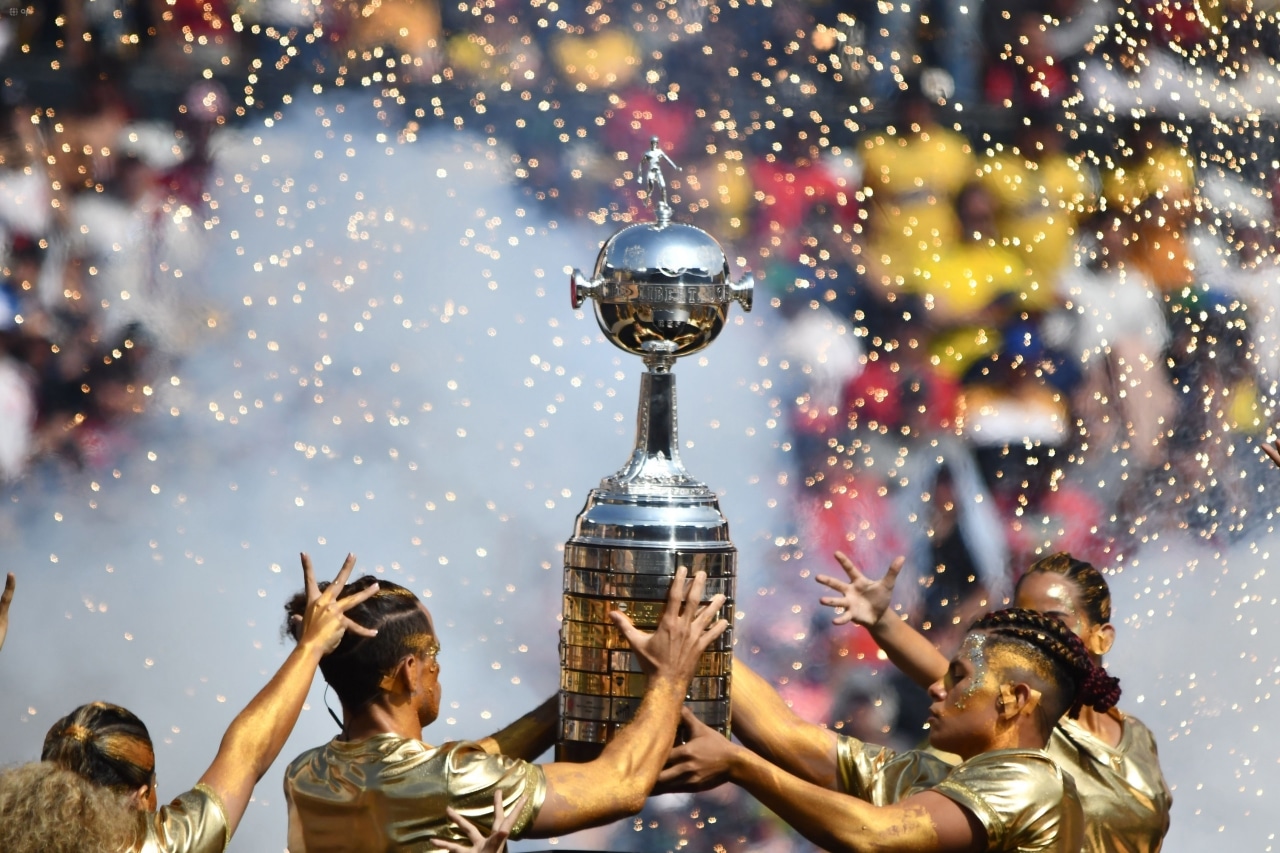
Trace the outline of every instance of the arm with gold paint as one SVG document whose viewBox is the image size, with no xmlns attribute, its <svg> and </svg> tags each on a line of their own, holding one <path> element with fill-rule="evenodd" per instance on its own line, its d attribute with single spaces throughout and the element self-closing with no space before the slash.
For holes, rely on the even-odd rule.
<svg viewBox="0 0 1280 853">
<path fill-rule="evenodd" d="M 790 773 L 815 784 L 834 789 L 837 785 L 838 739 L 836 733 L 824 727 L 805 720 L 795 714 L 773 687 L 740 659 L 735 657 L 733 665 L 732 704 L 733 733 L 744 745 Z"/>
<path fill-rule="evenodd" d="M 649 676 L 647 688 L 634 719 L 617 733 L 595 760 L 580 764 L 561 762 L 545 765 L 546 791 L 544 802 L 525 837 L 546 837 L 611 822 L 639 812 L 653 787 L 674 741 L 682 705 L 702 652 L 729 627 L 726 621 L 716 617 L 726 598 L 718 593 L 705 605 L 699 607 L 707 577 L 700 571 L 691 582 L 686 582 L 687 569 L 680 567 L 676 572 L 661 620 L 652 635 L 638 631 L 625 614 L 615 610 L 611 615 Z"/>
<path fill-rule="evenodd" d="M 841 610 L 832 621 L 838 625 L 852 622 L 866 629 L 892 662 L 915 683 L 926 688 L 946 674 L 948 661 L 931 642 L 893 612 L 890 606 L 894 585 L 905 560 L 901 556 L 894 560 L 881 580 L 872 580 L 863 575 L 851 560 L 841 552 L 836 552 L 835 557 L 848 576 L 848 582 L 820 574 L 815 580 L 840 594 L 821 597 L 821 603 Z"/>
<path fill-rule="evenodd" d="M 729 741 L 687 714 L 685 720 L 693 735 L 688 742 L 676 748 L 660 780 L 685 790 L 703 790 L 728 780 L 740 786 L 812 842 L 830 853 L 849 851 L 907 851 L 914 853 L 972 853 L 986 849 L 986 831 L 976 817 L 952 800 L 934 791 L 923 791 L 895 804 L 880 806 L 814 784 L 789 773 L 760 756 Z"/>
<path fill-rule="evenodd" d="M 254 788 L 278 755 L 294 726 L 310 688 L 321 658 L 337 647 L 347 629 L 370 637 L 377 633 L 352 622 L 344 613 L 378 592 L 376 583 L 346 599 L 337 599 L 355 565 L 355 557 L 349 554 L 333 583 L 321 593 L 315 580 L 308 555 L 302 554 L 302 563 L 308 600 L 299 641 L 277 673 L 237 716 L 226 731 L 214 761 L 199 781 L 217 794 L 226 812 L 228 836 L 234 832 L 246 809 Z"/>
</svg>

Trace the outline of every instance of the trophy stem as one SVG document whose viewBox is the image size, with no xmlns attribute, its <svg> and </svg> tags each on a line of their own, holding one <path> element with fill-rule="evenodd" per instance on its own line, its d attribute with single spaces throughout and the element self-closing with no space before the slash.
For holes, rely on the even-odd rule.
<svg viewBox="0 0 1280 853">
<path fill-rule="evenodd" d="M 647 369 L 641 377 L 635 446 L 627 465 L 601 483 L 605 488 L 634 493 L 643 493 L 655 488 L 667 493 L 674 487 L 710 493 L 707 487 L 688 474 L 679 456 L 677 418 L 676 377 L 670 369 L 675 359 L 667 354 L 648 354 L 645 359 Z"/>
</svg>

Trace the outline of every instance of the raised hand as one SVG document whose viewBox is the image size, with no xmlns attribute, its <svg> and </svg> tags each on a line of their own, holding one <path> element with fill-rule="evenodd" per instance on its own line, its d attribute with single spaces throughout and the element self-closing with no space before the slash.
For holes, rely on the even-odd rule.
<svg viewBox="0 0 1280 853">
<path fill-rule="evenodd" d="M 691 581 L 687 580 L 688 569 L 682 566 L 678 568 L 670 588 L 665 609 L 657 627 L 651 635 L 638 630 L 626 614 L 619 611 L 611 611 L 610 616 L 625 636 L 648 674 L 663 674 L 685 679 L 691 679 L 703 651 L 728 628 L 727 621 L 716 617 L 726 599 L 723 594 L 717 594 L 705 605 L 699 607 L 706 583 L 706 573 L 698 572 Z"/>
<path fill-rule="evenodd" d="M 12 573 L 8 573 L 3 593 L 0 597 L 0 647 L 3 647 L 8 628 L 8 613 L 14 594 L 16 587 L 16 576 Z"/>
<path fill-rule="evenodd" d="M 514 805 L 510 813 L 505 815 L 501 791 L 495 789 L 493 826 L 491 834 L 487 837 L 473 824 L 451 807 L 446 807 L 446 815 L 472 839 L 470 845 L 439 838 L 430 839 L 431 843 L 439 848 L 459 853 L 502 853 L 510 833 L 523 809 L 527 799 L 527 795 L 521 797 Z"/>
<path fill-rule="evenodd" d="M 323 655 L 333 651 L 340 643 L 347 629 L 364 637 L 376 636 L 377 631 L 358 625 L 345 615 L 347 611 L 376 594 L 379 588 L 376 582 L 358 593 L 342 599 L 337 599 L 355 566 L 356 557 L 349 553 L 335 580 L 322 592 L 315 580 L 309 555 L 302 553 L 301 557 L 307 601 L 305 616 L 292 618 L 302 621 L 303 625 L 298 642 L 299 646 L 309 646 L 318 650 Z"/>
<path fill-rule="evenodd" d="M 834 590 L 840 595 L 821 597 L 820 603 L 838 609 L 832 623 L 840 625 L 852 622 L 863 627 L 869 628 L 877 623 L 889 608 L 897 576 L 904 564 L 904 558 L 900 556 L 892 562 L 881 580 L 872 580 L 863 575 L 850 559 L 844 553 L 836 552 L 835 557 L 849 578 L 847 582 L 825 575 L 818 575 L 816 581 Z"/>
<path fill-rule="evenodd" d="M 683 721 L 691 735 L 686 742 L 673 748 L 670 753 L 665 767 L 659 774 L 658 785 L 661 792 L 700 792 L 719 786 L 729 780 L 730 764 L 737 747 L 726 738 L 700 721 L 686 706 L 682 711 Z"/>
<path fill-rule="evenodd" d="M 1261 448 L 1271 460 L 1278 466 L 1280 466 L 1280 439 L 1276 439 L 1271 443 L 1264 443 Z"/>
</svg>

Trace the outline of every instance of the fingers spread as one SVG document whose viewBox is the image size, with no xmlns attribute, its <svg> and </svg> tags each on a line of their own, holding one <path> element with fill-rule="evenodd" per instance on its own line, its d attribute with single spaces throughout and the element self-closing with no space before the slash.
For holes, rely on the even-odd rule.
<svg viewBox="0 0 1280 853">
<path fill-rule="evenodd" d="M 371 638 L 377 636 L 378 630 L 365 627 L 355 622 L 348 617 L 342 615 L 341 622 L 344 629 L 360 636 Z"/>
<path fill-rule="evenodd" d="M 494 794 L 494 820 L 493 822 L 495 826 L 504 818 L 504 806 L 502 798 L 502 793 L 500 789 L 495 789 Z"/>
<path fill-rule="evenodd" d="M 313 601 L 320 596 L 320 592 L 314 577 L 314 573 L 309 555 L 304 552 L 300 554 L 301 562 L 304 575 L 304 587 L 308 601 Z"/>
<path fill-rule="evenodd" d="M 513 805 L 512 809 L 500 823 L 500 825 L 495 827 L 495 832 L 500 831 L 504 836 L 509 835 L 522 812 L 528 800 L 528 795 L 524 794 Z M 497 799 L 500 801 L 500 795 Z"/>
<path fill-rule="evenodd" d="M 850 583 L 843 581 L 824 575 L 819 575 L 814 579 L 819 583 L 839 592 L 844 593 L 851 587 Z"/>
<path fill-rule="evenodd" d="M 899 556 L 892 561 L 885 574 L 881 582 L 887 589 L 892 590 L 898 575 L 905 563 L 905 557 Z"/>
<path fill-rule="evenodd" d="M 610 611 L 608 614 L 627 640 L 633 647 L 639 642 L 642 644 L 648 635 L 640 631 L 635 626 L 627 615 L 621 611 Z"/>
<path fill-rule="evenodd" d="M 682 605 L 686 598 L 686 581 L 688 570 L 686 566 L 678 566 L 673 580 L 669 589 L 667 603 L 669 609 L 674 608 L 673 612 L 678 614 Z"/>
<path fill-rule="evenodd" d="M 379 591 L 379 585 L 375 582 L 360 592 L 337 601 L 335 606 L 342 612 L 345 612 L 370 598 Z M 342 587 L 336 580 L 333 586 L 340 588 Z"/>
<path fill-rule="evenodd" d="M 1280 438 L 1273 444 L 1263 444 L 1262 449 L 1270 459 L 1278 465 L 1280 465 Z"/>
<path fill-rule="evenodd" d="M 710 644 L 728 629 L 729 625 L 728 621 L 724 619 L 719 619 L 705 631 L 699 635 L 696 648 L 701 652 L 706 650 Z"/>
<path fill-rule="evenodd" d="M 476 826 L 451 807 L 446 807 L 446 814 L 459 828 L 463 829 L 470 838 L 474 844 L 479 845 L 485 840 L 483 835 Z"/>
<path fill-rule="evenodd" d="M 696 627 L 700 625 L 704 626 L 710 623 L 720 611 L 726 600 L 725 594 L 716 594 L 707 604 L 702 606 L 694 615 L 693 625 Z"/>
<path fill-rule="evenodd" d="M 702 600 L 706 585 L 707 576 L 705 572 L 699 571 L 694 576 L 693 580 L 689 583 L 684 602 L 689 605 L 695 605 Z M 694 615 L 694 607 L 690 606 L 681 610 L 682 614 L 691 617 Z"/>
<path fill-rule="evenodd" d="M 837 561 L 845 571 L 851 581 L 856 582 L 863 579 L 863 575 L 848 556 L 841 552 L 837 551 L 834 556 Z"/>
<path fill-rule="evenodd" d="M 356 558 L 354 554 L 348 553 L 344 562 L 332 585 L 336 587 L 339 593 L 345 585 L 356 563 Z"/>
</svg>

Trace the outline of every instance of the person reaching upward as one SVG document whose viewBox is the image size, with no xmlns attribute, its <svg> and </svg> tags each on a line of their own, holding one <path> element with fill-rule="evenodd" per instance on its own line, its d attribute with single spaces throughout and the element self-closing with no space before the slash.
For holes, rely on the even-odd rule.
<svg viewBox="0 0 1280 853">
<path fill-rule="evenodd" d="M 1161 772 L 1154 735 L 1141 721 L 1114 708 L 1099 710 L 1084 708 L 1078 718 L 1063 718 L 1053 726 L 1047 749 L 1050 756 L 1069 772 L 1079 788 L 1085 816 L 1085 853 L 1157 853 L 1168 830 L 1172 798 Z M 1080 639 L 1096 666 L 1115 643 L 1115 629 L 1111 622 L 1111 596 L 1105 577 L 1092 565 L 1061 551 L 1033 563 L 1014 586 L 1014 606 L 1035 610 L 1059 620 Z M 834 621 L 839 624 L 852 622 L 867 629 L 894 664 L 918 684 L 927 685 L 946 672 L 947 660 L 931 643 L 891 611 L 889 606 L 901 559 L 892 564 L 881 581 L 867 579 L 845 555 L 837 553 L 837 559 L 847 574 L 848 582 L 821 574 L 817 580 L 839 594 L 822 597 L 822 603 L 840 610 Z"/>
<path fill-rule="evenodd" d="M 1082 809 L 1073 780 L 1043 751 L 1056 720 L 1088 704 L 1105 711 L 1119 694 L 1118 682 L 1094 666 L 1079 639 L 1057 619 L 1027 610 L 1011 609 L 988 614 L 974 623 L 944 674 L 930 686 L 930 744 L 955 753 L 963 760 L 954 768 L 930 752 L 911 750 L 902 752 L 863 742 L 799 718 L 767 683 L 739 661 L 734 662 L 734 728 L 745 747 L 732 742 L 685 714 L 692 738 L 674 749 L 659 782 L 668 790 L 701 790 L 729 780 L 739 785 L 815 844 L 832 853 L 869 850 L 920 853 L 1078 853 L 1082 840 Z"/>
<path fill-rule="evenodd" d="M 375 853 L 436 851 L 435 841 L 475 842 L 448 809 L 486 832 L 497 823 L 497 804 L 518 816 L 508 824 L 511 837 L 547 837 L 612 822 L 640 811 L 674 742 L 682 704 L 702 652 L 728 627 L 717 615 L 726 600 L 721 594 L 700 606 L 707 577 L 701 571 L 690 581 L 684 567 L 678 569 L 656 630 L 650 635 L 637 630 L 624 613 L 614 612 L 611 617 L 648 673 L 647 690 L 631 723 L 620 730 L 593 762 L 534 765 L 519 755 L 536 756 L 543 745 L 534 737 L 517 744 L 508 731 L 480 742 L 424 743 L 422 731 L 438 717 L 442 694 L 440 645 L 430 613 L 409 589 L 382 581 L 380 591 L 350 611 L 352 618 L 379 630 L 376 637 L 348 636 L 320 668 L 342 704 L 342 733 L 327 744 L 306 751 L 289 765 L 285 779 L 290 853 Z M 341 589 L 338 601 L 362 595 L 373 578 L 361 578 Z"/>
</svg>

